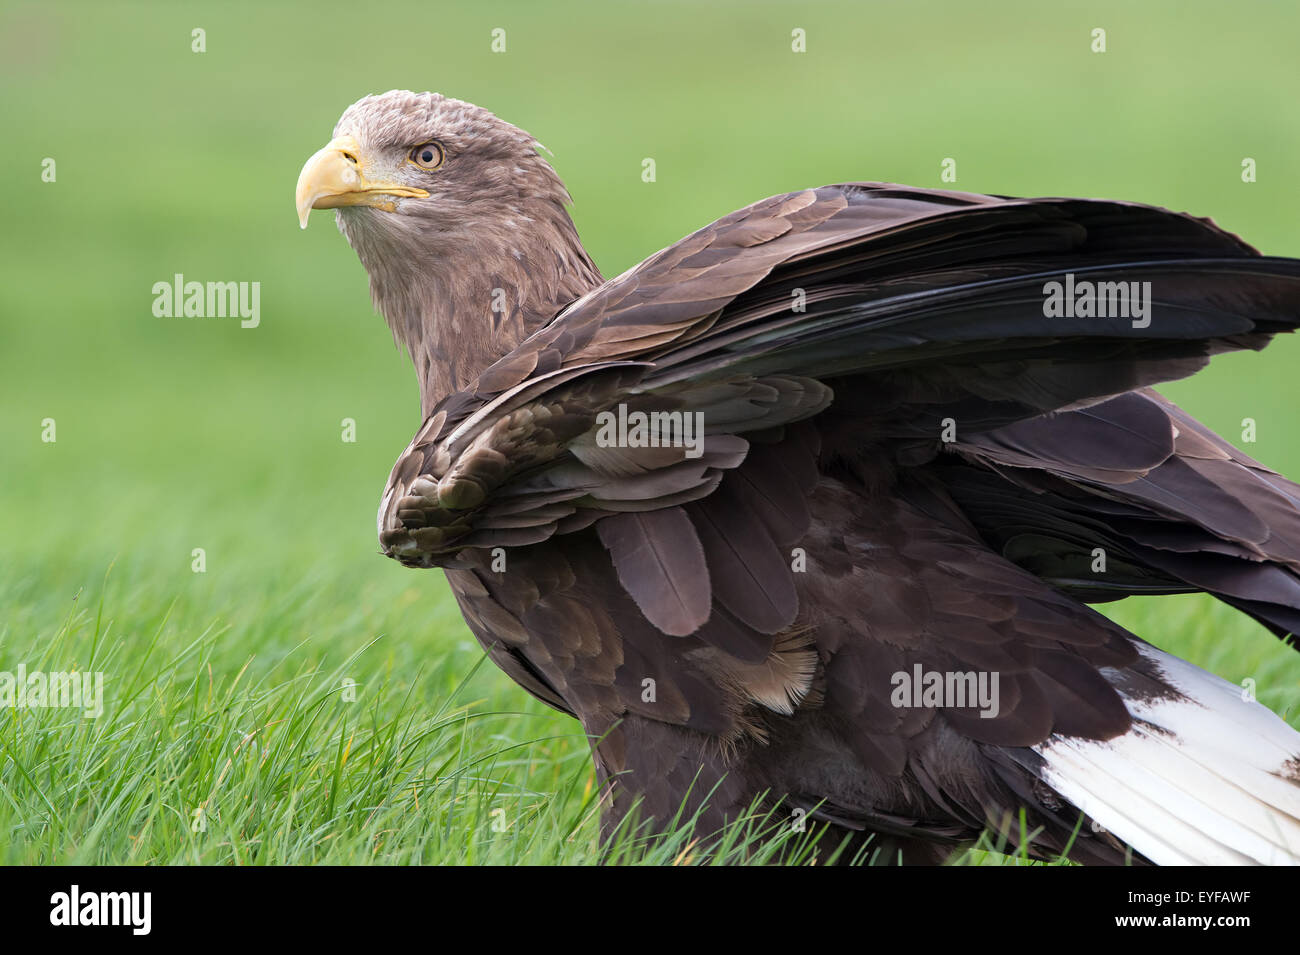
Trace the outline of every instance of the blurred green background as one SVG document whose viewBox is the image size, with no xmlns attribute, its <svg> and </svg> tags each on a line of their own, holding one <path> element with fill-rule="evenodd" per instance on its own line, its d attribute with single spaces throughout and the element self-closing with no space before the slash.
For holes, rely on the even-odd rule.
<svg viewBox="0 0 1300 955">
<path fill-rule="evenodd" d="M 390 466 L 419 423 L 414 373 L 370 304 L 364 271 L 326 213 L 300 233 L 291 201 L 298 170 L 355 98 L 391 88 L 430 89 L 482 104 L 545 142 L 574 198 L 573 214 L 588 248 L 609 277 L 725 212 L 767 195 L 835 181 L 877 179 L 940 187 L 940 161 L 955 158 L 958 190 L 1126 198 L 1206 215 L 1268 253 L 1300 256 L 1298 7 L 1269 3 L 796 3 L 792 2 L 478 3 L 4 3 L 0 18 L 0 177 L 4 193 L 0 262 L 0 668 L 49 639 L 92 593 L 128 645 L 161 625 L 164 644 L 216 631 L 210 666 L 270 671 L 292 651 L 314 660 L 343 657 L 379 637 L 375 669 L 393 671 L 437 653 L 457 654 L 451 674 L 478 657 L 438 575 L 407 571 L 378 555 L 373 516 Z M 1235 443 L 1244 417 L 1257 420 L 1256 458 L 1299 476 L 1297 340 L 1285 338 L 1262 354 L 1232 355 L 1167 393 Z M 243 330 L 234 319 L 155 318 L 151 287 L 179 272 L 188 279 L 261 282 L 261 327 Z M 487 667 L 474 680 L 479 696 L 532 713 L 538 727 L 568 732 Z M 1245 626 L 1252 659 L 1273 658 L 1274 643 Z M 405 674 L 420 700 L 436 700 L 448 687 Z M 64 666 L 89 652 L 74 625 Z M 1242 183 L 1242 158 L 1257 160 L 1258 182 Z M 342 418 L 356 419 L 357 443 L 340 440 Z M 657 182 L 641 182 L 642 158 L 657 160 Z M 807 53 L 791 52 L 792 29 L 806 30 Z M 56 419 L 57 442 L 41 442 L 42 419 Z M 206 573 L 191 572 L 192 549 L 206 549 Z M 1106 29 L 1106 53 L 1092 53 L 1092 29 Z M 506 53 L 491 52 L 492 29 L 506 30 Z M 193 28 L 206 30 L 206 53 L 191 52 Z M 57 181 L 41 181 L 44 158 L 56 159 Z"/>
</svg>

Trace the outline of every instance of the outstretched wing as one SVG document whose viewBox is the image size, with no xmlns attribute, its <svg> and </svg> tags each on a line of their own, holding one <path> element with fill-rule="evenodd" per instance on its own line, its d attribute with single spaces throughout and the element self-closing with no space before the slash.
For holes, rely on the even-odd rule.
<svg viewBox="0 0 1300 955">
<path fill-rule="evenodd" d="M 1032 419 L 955 443 L 956 455 L 933 468 L 985 539 L 1009 559 L 1086 601 L 1102 601 L 1131 595 L 1205 591 L 1250 614 L 1279 636 L 1300 633 L 1300 487 L 1237 450 L 1154 391 L 1143 389 L 1073 412 Z"/>
<path fill-rule="evenodd" d="M 1300 302 L 1300 262 L 1265 257 L 1203 220 L 1135 204 L 1073 199 L 1024 200 L 866 184 L 827 187 L 766 199 L 702 229 L 580 298 L 544 328 L 482 373 L 474 386 L 439 403 L 393 471 L 378 516 L 384 552 L 411 566 L 457 566 L 466 549 L 524 546 L 595 525 L 623 586 L 647 619 L 666 635 L 693 634 L 711 617 L 733 616 L 745 629 L 772 635 L 789 626 L 798 612 L 787 552 L 808 527 L 807 496 L 817 480 L 817 463 L 860 470 L 871 460 L 871 479 L 959 455 L 982 476 L 1021 471 L 1067 481 L 1093 507 L 1097 491 L 1114 500 L 1142 488 L 1141 517 L 1189 518 L 1170 506 L 1185 455 L 1200 456 L 1190 472 L 1214 471 L 1205 438 L 1184 422 L 1177 450 L 1168 431 L 1139 439 L 1136 454 L 1164 452 L 1158 480 L 1107 482 L 1104 465 L 1075 462 L 1078 475 L 1056 467 L 1042 434 L 1068 445 L 1075 426 L 1130 407 L 1102 399 L 1193 372 L 1219 350 L 1262 347 L 1273 333 L 1294 327 Z M 1050 282 L 1135 283 L 1150 296 L 1146 316 L 1047 315 L 1045 290 Z M 636 440 L 602 440 L 601 427 L 640 415 L 660 423 Z M 1197 587 L 1175 570 L 1177 547 L 1162 549 L 1163 563 L 1152 565 L 1138 542 L 1133 561 Z M 996 524 L 998 509 L 973 489 L 964 495 L 978 518 Z M 703 423 L 694 446 L 672 445 L 674 424 Z M 1111 574 L 1097 597 L 1142 588 Z M 1248 589 L 1219 588 L 1249 610 L 1258 599 Z M 820 413 L 817 433 L 788 426 Z M 968 474 L 959 493 L 980 483 Z"/>
</svg>

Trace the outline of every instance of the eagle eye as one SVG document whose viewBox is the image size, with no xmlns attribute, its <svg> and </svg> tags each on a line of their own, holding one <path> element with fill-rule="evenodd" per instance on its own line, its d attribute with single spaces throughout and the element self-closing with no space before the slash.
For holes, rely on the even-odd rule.
<svg viewBox="0 0 1300 955">
<path fill-rule="evenodd" d="M 409 157 L 410 161 L 421 168 L 427 170 L 437 169 L 442 163 L 445 155 L 441 146 L 437 142 L 431 141 L 412 148 Z"/>
</svg>

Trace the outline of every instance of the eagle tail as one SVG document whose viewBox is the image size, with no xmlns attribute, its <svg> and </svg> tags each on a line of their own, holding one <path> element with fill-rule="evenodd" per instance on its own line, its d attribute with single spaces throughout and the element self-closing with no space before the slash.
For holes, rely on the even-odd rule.
<svg viewBox="0 0 1300 955">
<path fill-rule="evenodd" d="M 1142 663 L 1127 672 L 1105 671 L 1120 691 L 1134 720 L 1132 730 L 1106 742 L 1057 736 L 1034 748 L 1042 759 L 1040 778 L 1106 830 L 1154 863 L 1165 865 L 1300 865 L 1300 734 L 1262 705 L 1246 698 L 1242 688 L 1141 642 Z"/>
</svg>

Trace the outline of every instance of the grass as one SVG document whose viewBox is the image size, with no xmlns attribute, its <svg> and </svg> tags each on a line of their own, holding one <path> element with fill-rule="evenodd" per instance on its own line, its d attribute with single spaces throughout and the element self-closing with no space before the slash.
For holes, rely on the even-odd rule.
<svg viewBox="0 0 1300 955">
<path fill-rule="evenodd" d="M 164 604 L 139 598 L 158 586 L 114 567 L 94 589 L 67 597 L 52 639 L 0 632 L 5 660 L 24 660 L 29 669 L 105 672 L 105 713 L 97 719 L 63 708 L 0 710 L 0 861 L 9 864 L 291 864 L 295 863 L 586 864 L 602 858 L 596 824 L 596 791 L 587 746 L 574 721 L 550 711 L 502 679 L 467 640 L 447 640 L 460 628 L 448 603 L 387 586 L 367 587 L 359 606 L 347 581 L 322 573 L 295 588 L 245 583 L 237 625 L 214 613 L 205 595 L 182 591 Z M 1232 679 L 1255 678 L 1260 701 L 1300 723 L 1300 660 L 1232 612 L 1205 600 L 1179 598 L 1119 609 L 1122 622 L 1140 631 L 1174 634 L 1163 645 Z M 620 863 L 758 863 L 782 853 L 785 861 L 828 861 L 837 846 L 755 812 L 708 852 L 691 843 L 683 828 L 655 843 L 623 830 L 604 858 Z M 1025 864 L 990 840 L 955 864 Z M 0 594 L 7 606 L 32 599 L 32 579 L 7 582 Z M 430 607 L 428 626 L 415 631 L 408 616 L 414 607 Z"/>
<path fill-rule="evenodd" d="M 413 372 L 371 309 L 361 265 L 322 215 L 300 234 L 290 204 L 296 173 L 347 104 L 370 90 L 433 88 L 479 102 L 540 136 L 572 190 L 580 232 L 608 276 L 708 221 L 765 194 L 863 177 L 937 186 L 941 159 L 958 159 L 958 188 L 1016 194 L 1078 194 L 1138 199 L 1211 216 L 1272 254 L 1300 255 L 1294 163 L 1300 144 L 1292 47 L 1300 10 L 1258 4 L 1245 12 L 1210 3 L 966 4 L 741 3 L 389 5 L 399 29 L 358 26 L 354 5 L 249 3 L 7 3 L 0 12 L 0 105 L 9 139 L 0 157 L 6 216 L 0 239 L 0 666 L 104 672 L 106 713 L 94 720 L 67 709 L 0 709 L 0 859 L 7 863 L 590 862 L 598 860 L 588 748 L 575 722 L 548 711 L 483 662 L 438 575 L 406 571 L 378 556 L 372 516 L 388 469 L 419 423 Z M 1298 722 L 1300 659 L 1244 618 L 1203 598 L 1165 598 L 1109 608 L 1136 633 L 1231 680 L 1255 679 L 1260 700 Z M 1297 476 L 1294 369 L 1300 341 L 1288 338 L 1262 354 L 1230 355 L 1167 393 L 1234 441 L 1248 417 L 1259 427 L 1252 455 Z M 192 279 L 262 282 L 262 324 L 154 318 L 150 288 L 179 271 Z M 626 837 L 610 853 L 615 862 L 758 861 L 776 851 L 826 861 L 834 847 L 754 833 L 757 821 L 738 828 L 718 856 L 674 837 L 657 846 Z M 1088 52 L 1090 29 L 1108 28 L 1109 52 Z M 490 29 L 508 29 L 508 54 L 490 53 Z M 980 851 L 964 862 L 1018 864 L 1026 860 Z M 789 53 L 791 27 L 807 29 L 808 53 Z M 1258 160 L 1259 181 L 1240 182 L 1241 157 Z M 194 27 L 207 29 L 207 53 L 189 51 Z M 657 182 L 640 181 L 643 157 L 657 159 Z M 57 181 L 40 180 L 43 158 L 57 159 Z M 356 421 L 356 443 L 339 440 L 344 417 Z M 44 419 L 56 421 L 57 442 L 41 441 Z"/>
</svg>

